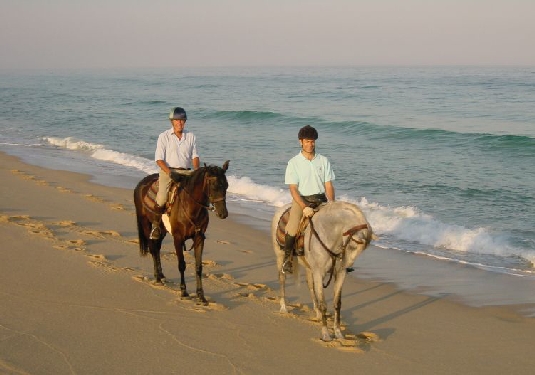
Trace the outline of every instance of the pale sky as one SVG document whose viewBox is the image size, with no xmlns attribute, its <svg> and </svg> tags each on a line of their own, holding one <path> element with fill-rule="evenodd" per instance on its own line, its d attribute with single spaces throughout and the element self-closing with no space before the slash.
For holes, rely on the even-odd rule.
<svg viewBox="0 0 535 375">
<path fill-rule="evenodd" d="M 86 68 L 216 66 L 293 66 L 388 65 L 535 65 L 535 0 L 215 0 L 0 0 L 0 68 Z"/>
</svg>

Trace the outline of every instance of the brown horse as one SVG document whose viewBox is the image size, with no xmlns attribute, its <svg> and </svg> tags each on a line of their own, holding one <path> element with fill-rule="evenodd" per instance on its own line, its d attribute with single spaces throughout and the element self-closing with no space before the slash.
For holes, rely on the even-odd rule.
<svg viewBox="0 0 535 375">
<path fill-rule="evenodd" d="M 184 257 L 185 241 L 189 239 L 193 241 L 195 260 L 195 268 L 197 287 L 196 293 L 199 300 L 202 304 L 207 304 L 202 285 L 202 255 L 204 246 L 205 234 L 209 221 L 209 215 L 208 210 L 211 204 L 218 218 L 224 219 L 229 215 L 226 206 L 226 194 L 228 183 L 225 175 L 230 161 L 226 161 L 222 167 L 214 166 L 205 166 L 187 175 L 179 174 L 174 171 L 171 175 L 176 188 L 170 188 L 171 194 L 166 212 L 169 218 L 170 230 L 174 240 L 174 245 L 178 260 L 178 267 L 181 279 L 180 283 L 181 297 L 189 296 L 186 287 L 184 274 L 186 267 Z M 153 202 L 155 183 L 158 179 L 158 173 L 146 177 L 139 182 L 134 191 L 134 199 L 136 211 L 140 253 L 144 257 L 148 252 L 152 255 L 154 266 L 154 275 L 156 283 L 161 284 L 165 277 L 162 270 L 160 256 L 161 244 L 167 232 L 164 223 L 160 224 L 162 236 L 158 239 L 154 240 L 149 239 L 153 219 L 155 214 Z"/>
</svg>

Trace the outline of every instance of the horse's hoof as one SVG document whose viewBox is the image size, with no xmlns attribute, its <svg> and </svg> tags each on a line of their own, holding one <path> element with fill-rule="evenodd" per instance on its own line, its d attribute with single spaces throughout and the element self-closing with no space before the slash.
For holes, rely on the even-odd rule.
<svg viewBox="0 0 535 375">
<path fill-rule="evenodd" d="M 183 290 L 181 292 L 181 297 L 184 298 L 190 297 L 189 293 L 187 291 Z"/>
<path fill-rule="evenodd" d="M 332 337 L 329 335 L 322 335 L 321 340 L 321 341 L 326 342 L 330 342 L 332 341 Z"/>
<path fill-rule="evenodd" d="M 322 329 L 321 340 L 325 342 L 329 342 L 332 341 L 332 338 L 326 327 L 325 327 Z"/>
</svg>

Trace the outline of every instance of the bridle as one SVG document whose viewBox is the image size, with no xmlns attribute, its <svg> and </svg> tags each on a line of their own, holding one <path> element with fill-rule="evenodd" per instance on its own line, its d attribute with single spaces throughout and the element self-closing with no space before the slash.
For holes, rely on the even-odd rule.
<svg viewBox="0 0 535 375">
<path fill-rule="evenodd" d="M 315 228 L 311 217 L 310 224 L 311 230 L 315 237 L 321 245 L 326 252 L 330 255 L 331 259 L 331 263 L 330 274 L 329 279 L 326 284 L 323 282 L 323 288 L 327 288 L 332 280 L 337 259 L 343 259 L 345 255 L 346 249 L 350 241 L 353 241 L 358 244 L 365 244 L 362 240 L 352 237 L 359 231 L 363 229 L 369 229 L 368 224 L 362 224 L 354 226 L 349 229 L 342 234 L 344 237 L 348 236 L 345 240 L 340 247 L 340 252 L 336 253 L 327 247 L 320 237 Z"/>
<path fill-rule="evenodd" d="M 193 202 L 202 207 L 212 211 L 216 210 L 213 204 L 222 201 L 226 200 L 226 196 L 224 193 L 222 196 L 215 198 L 212 193 L 212 185 L 211 181 L 217 180 L 217 176 L 212 176 L 206 177 L 206 171 L 203 180 L 203 185 L 202 189 L 204 193 L 207 182 L 208 180 L 208 194 L 205 194 L 205 199 L 202 201 L 208 201 L 208 204 L 201 202 L 197 201 L 191 194 L 188 190 L 184 189 L 183 190 L 189 197 Z"/>
<path fill-rule="evenodd" d="M 212 183 L 209 181 L 217 180 L 217 176 L 206 176 L 206 166 L 204 171 L 202 191 L 205 192 L 207 181 L 208 183 L 208 194 L 204 193 L 204 197 L 203 202 L 197 201 L 188 190 L 182 187 L 182 191 L 187 194 L 192 202 L 196 204 L 202 208 L 213 211 L 215 210 L 215 206 L 212 204 L 222 201 L 226 200 L 226 196 L 224 193 L 222 196 L 215 198 L 212 197 Z M 183 205 L 178 205 L 183 209 L 184 215 L 195 228 L 195 233 L 200 233 L 201 229 L 193 220 L 191 216 L 188 213 Z M 204 203 L 208 200 L 208 204 Z M 204 236 L 204 232 L 200 234 Z"/>
</svg>

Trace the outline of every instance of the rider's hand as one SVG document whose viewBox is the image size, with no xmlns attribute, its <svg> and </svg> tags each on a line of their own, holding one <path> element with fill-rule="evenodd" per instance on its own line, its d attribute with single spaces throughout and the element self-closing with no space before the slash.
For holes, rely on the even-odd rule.
<svg viewBox="0 0 535 375">
<path fill-rule="evenodd" d="M 314 211 L 310 206 L 309 208 L 308 206 L 303 209 L 303 215 L 306 217 L 312 217 L 314 215 Z"/>
</svg>

